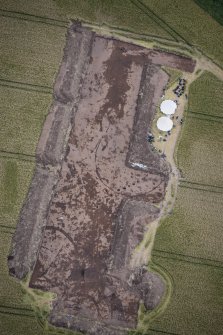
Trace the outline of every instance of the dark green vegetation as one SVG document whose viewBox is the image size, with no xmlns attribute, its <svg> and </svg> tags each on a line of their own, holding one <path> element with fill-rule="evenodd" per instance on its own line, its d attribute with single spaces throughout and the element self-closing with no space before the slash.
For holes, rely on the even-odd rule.
<svg viewBox="0 0 223 335">
<path fill-rule="evenodd" d="M 168 334 L 203 335 L 222 335 L 223 323 L 222 315 L 223 311 L 223 249 L 221 237 L 223 233 L 222 220 L 223 196 L 222 171 L 223 156 L 222 151 L 222 129 L 221 108 L 218 107 L 223 103 L 222 90 L 222 82 L 209 73 L 204 73 L 190 86 L 189 95 L 189 111 L 186 119 L 177 153 L 178 164 L 181 169 L 184 178 L 180 180 L 176 203 L 172 214 L 162 221 L 156 235 L 154 247 L 152 253 L 152 262 L 161 267 L 171 279 L 173 292 L 166 310 L 152 322 L 147 325 L 147 329 L 155 329 Z"/>
<path fill-rule="evenodd" d="M 222 25 L 223 25 L 223 4 L 222 0 L 194 0 L 198 5 L 206 11 L 217 21 Z"/>
</svg>

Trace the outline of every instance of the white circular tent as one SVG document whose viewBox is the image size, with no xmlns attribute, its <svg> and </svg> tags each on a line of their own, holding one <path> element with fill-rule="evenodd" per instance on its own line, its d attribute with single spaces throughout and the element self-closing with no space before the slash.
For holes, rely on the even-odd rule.
<svg viewBox="0 0 223 335">
<path fill-rule="evenodd" d="M 159 130 L 164 131 L 170 131 L 172 129 L 173 125 L 173 121 L 168 117 L 167 117 L 163 116 L 165 117 L 160 117 L 157 121 L 157 126 Z"/>
<path fill-rule="evenodd" d="M 169 115 L 174 114 L 177 107 L 177 105 L 174 101 L 170 100 L 165 100 L 161 103 L 160 108 L 161 112 L 162 112 L 167 115 Z"/>
</svg>

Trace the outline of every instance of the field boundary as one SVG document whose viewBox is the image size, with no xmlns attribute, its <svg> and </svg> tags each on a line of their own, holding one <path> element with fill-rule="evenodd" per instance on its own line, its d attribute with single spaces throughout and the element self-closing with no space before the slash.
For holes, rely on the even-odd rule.
<svg viewBox="0 0 223 335">
<path fill-rule="evenodd" d="M 0 305 L 0 314 L 16 315 L 17 316 L 27 317 L 36 318 L 34 311 L 30 309 L 22 308 L 12 307 L 8 306 Z M 21 314 L 20 312 L 21 310 Z"/>
<path fill-rule="evenodd" d="M 223 194 L 223 191 L 219 191 L 213 190 L 202 188 L 191 186 L 190 186 L 179 184 L 178 186 L 181 188 L 194 189 L 192 190 L 202 191 L 214 193 L 221 194 Z"/>
<path fill-rule="evenodd" d="M 23 90 L 28 91 L 41 93 L 48 94 L 53 94 L 53 88 L 52 88 L 48 86 L 44 86 L 35 84 L 31 84 L 22 82 L 14 81 L 9 80 L 0 78 L 0 86 L 15 89 Z"/>
<path fill-rule="evenodd" d="M 0 159 L 14 159 L 18 160 L 31 162 L 35 163 L 36 161 L 36 157 L 35 155 L 31 155 L 22 153 L 13 152 L 2 150 L 0 150 Z"/>
<path fill-rule="evenodd" d="M 12 230 L 10 226 L 10 230 L 8 227 L 4 227 L 3 225 L 3 228 L 1 224 L 0 226 L 0 232 L 2 232 L 4 234 L 9 234 L 13 236 L 13 235 L 15 231 L 15 229 Z"/>
<path fill-rule="evenodd" d="M 182 55 L 192 56 L 194 52 L 192 49 L 193 46 L 182 40 L 173 39 L 169 39 L 166 37 L 162 37 L 155 35 L 135 33 L 134 31 L 129 30 L 124 27 L 120 28 L 120 27 L 108 25 L 100 24 L 101 25 L 82 19 L 84 20 L 80 19 L 83 25 L 100 29 L 105 29 L 106 26 L 110 31 L 110 33 L 115 33 L 120 36 L 141 41 L 159 43 L 163 44 L 164 51 L 168 52 L 174 52 L 178 53 Z M 67 28 L 70 22 L 75 21 L 75 18 L 66 21 L 54 19 L 47 17 L 37 16 L 23 12 L 9 11 L 0 9 L 0 16 L 7 17 L 14 19 L 19 19 L 27 21 L 41 23 L 45 24 L 49 24 L 53 26 L 58 26 L 55 22 L 59 22 L 59 25 L 61 27 Z M 170 49 L 172 48 L 178 48 L 181 50 Z M 165 49 L 165 45 L 169 47 L 169 49 Z M 163 29 L 156 21 L 153 21 L 157 24 Z M 137 44 L 137 41 L 133 42 Z M 160 47 L 157 45 L 158 49 Z"/>
<path fill-rule="evenodd" d="M 196 113 L 191 113 L 187 115 L 187 117 L 196 119 L 204 121 L 217 122 L 218 122 L 218 123 L 223 121 L 223 120 L 219 119 L 211 118 L 208 117 L 206 118 L 203 113 L 203 117 L 202 115 L 196 115 Z"/>
<path fill-rule="evenodd" d="M 45 24 L 59 27 L 68 29 L 67 28 L 69 23 L 69 21 L 65 21 L 51 18 L 39 16 L 34 15 L 23 12 L 12 11 L 1 9 L 0 10 L 0 16 L 17 19 L 34 22 L 41 23 Z"/>
<path fill-rule="evenodd" d="M 180 183 L 179 185 L 180 187 L 189 188 L 193 189 L 198 190 L 198 189 L 202 191 L 212 192 L 219 193 L 223 193 L 223 186 L 219 186 L 207 184 L 195 182 L 192 182 L 184 179 L 180 179 L 179 181 Z M 195 185 L 197 186 L 192 186 Z"/>
<path fill-rule="evenodd" d="M 187 112 L 185 113 L 187 117 L 191 117 L 199 119 L 204 120 L 215 122 L 222 122 L 223 120 L 223 116 L 219 116 L 215 115 L 207 114 L 200 112 L 195 112 L 188 110 L 189 111 L 185 111 Z"/>
<path fill-rule="evenodd" d="M 209 266 L 223 269 L 223 262 L 218 261 L 210 259 L 202 258 L 203 257 L 198 257 L 176 253 L 159 249 L 153 249 L 152 254 L 154 255 L 152 256 L 158 257 L 176 260 L 199 265 Z"/>
<path fill-rule="evenodd" d="M 15 229 L 15 227 L 11 225 L 4 225 L 0 224 L 0 230 L 1 228 L 10 229 L 14 231 Z"/>
<path fill-rule="evenodd" d="M 160 334 L 161 332 L 161 334 L 172 335 L 181 335 L 179 333 L 175 333 L 169 332 L 164 331 L 151 328 L 149 328 L 148 331 L 151 330 L 152 331 Z M 150 335 L 149 332 L 148 335 Z"/>
</svg>

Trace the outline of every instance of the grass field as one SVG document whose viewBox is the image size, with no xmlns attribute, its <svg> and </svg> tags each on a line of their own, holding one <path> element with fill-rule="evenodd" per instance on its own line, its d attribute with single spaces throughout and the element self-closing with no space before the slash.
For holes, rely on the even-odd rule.
<svg viewBox="0 0 223 335">
<path fill-rule="evenodd" d="M 41 24 L 33 22 L 5 17 L 1 17 L 0 24 L 0 43 L 1 47 L 0 60 L 0 79 L 4 79 L 31 84 L 43 86 L 52 87 L 62 56 L 63 47 L 65 42 L 66 29 L 60 27 Z"/>
<path fill-rule="evenodd" d="M 0 319 L 1 335 L 15 335 L 30 334 L 30 330 L 32 335 L 43 335 L 43 330 L 34 317 L 23 316 L 13 315 L 9 313 L 10 314 L 1 314 Z"/>
<path fill-rule="evenodd" d="M 16 88 L 12 88 L 0 86 L 0 116 L 1 120 L 0 139 L 0 151 L 8 151 L 16 153 L 21 153 L 27 155 L 34 155 L 36 147 L 46 115 L 47 115 L 52 99 L 51 94 L 49 94 L 27 91 Z"/>
<path fill-rule="evenodd" d="M 15 227 L 17 222 L 17 218 L 21 207 L 27 192 L 34 170 L 34 162 L 29 162 L 21 161 L 17 159 L 13 159 L 1 158 L 0 161 L 0 227 Z"/>
<path fill-rule="evenodd" d="M 222 193 L 211 192 L 189 188 L 179 187 L 177 196 L 177 200 L 174 209 L 173 214 L 166 218 L 159 228 L 155 240 L 154 249 L 176 254 L 200 258 L 205 262 L 205 259 L 222 262 L 223 267 L 223 248 L 222 241 L 217 237 L 223 235 L 222 216 L 221 210 L 223 207 L 223 189 L 221 189 Z"/>
<path fill-rule="evenodd" d="M 223 58 L 222 54 L 223 42 L 223 27 L 217 22 L 209 16 L 208 12 L 206 12 L 192 0 L 188 0 L 185 2 L 178 0 L 156 1 L 158 0 L 129 0 L 124 2 L 119 0 L 108 1 L 104 0 L 85 0 L 81 1 L 75 0 L 69 0 L 65 1 L 61 0 L 51 0 L 35 2 L 18 0 L 20 1 L 11 0 L 11 1 L 0 0 L 0 9 L 14 12 L 15 11 L 27 13 L 36 16 L 41 16 L 48 17 L 66 22 L 70 19 L 79 18 L 93 23 L 104 24 L 138 33 L 161 37 L 166 39 L 184 41 L 199 48 L 205 54 L 212 58 L 223 67 Z M 9 13 L 7 15 L 14 15 Z"/>
<path fill-rule="evenodd" d="M 66 21 L 77 18 L 94 23 L 101 24 L 105 24 L 120 28 L 134 32 L 172 39 L 171 35 L 162 28 L 158 26 L 154 21 L 145 14 L 141 12 L 141 10 L 136 8 L 129 0 L 127 4 L 125 2 L 118 0 L 113 1 L 93 0 L 82 1 L 74 0 L 66 0 L 68 1 L 58 0 L 54 1 L 50 0 L 45 1 L 41 0 L 39 1 L 40 5 L 38 5 L 34 2 L 12 1 L 7 2 L 3 0 L 0 0 L 0 9 L 12 11 L 20 11 L 37 16 L 42 16 Z"/>
<path fill-rule="evenodd" d="M 223 83 L 210 73 L 206 72 L 191 84 L 189 92 L 189 102 L 186 125 L 184 125 L 182 137 L 178 147 L 177 158 L 177 163 L 182 173 L 183 178 L 192 182 L 203 184 L 218 186 L 223 187 L 222 174 L 223 155 L 222 148 L 223 141 L 222 134 L 223 115 L 222 110 L 223 98 L 222 93 L 223 87 Z"/>
<path fill-rule="evenodd" d="M 219 268 L 210 266 L 206 266 L 189 262 L 185 259 L 179 260 L 173 259 L 167 255 L 167 258 L 153 255 L 153 261 L 160 266 L 172 277 L 174 282 L 173 293 L 168 306 L 162 315 L 156 319 L 149 325 L 149 329 L 158 331 L 162 334 L 199 335 L 197 334 L 208 335 L 222 335 L 223 321 L 222 315 L 223 311 L 223 298 L 219 288 L 223 286 L 223 268 Z M 151 335 L 147 327 L 145 334 Z"/>
<path fill-rule="evenodd" d="M 223 55 L 222 51 L 223 47 L 223 27 L 213 19 L 205 12 L 192 0 L 183 1 L 177 0 L 167 0 L 163 1 L 151 0 L 139 0 L 146 6 L 145 11 L 152 12 L 164 21 L 188 43 L 198 47 L 203 53 L 216 60 L 217 63 L 223 65 Z"/>
<path fill-rule="evenodd" d="M 223 142 L 222 133 L 222 121 L 218 122 L 217 121 L 188 117 L 184 128 L 182 138 L 178 147 L 177 161 L 183 178 L 192 182 L 218 186 L 223 186 L 222 173 L 223 154 L 222 149 Z"/>
<path fill-rule="evenodd" d="M 199 78 L 192 83 L 190 87 L 189 106 L 188 108 L 190 113 L 197 113 L 202 114 L 219 117 L 223 117 L 223 111 L 222 107 L 223 101 L 223 97 L 222 93 L 223 89 L 223 82 L 216 78 L 213 74 L 208 72 L 204 72 Z"/>
<path fill-rule="evenodd" d="M 12 236 L 11 232 L 2 232 L 2 228 L 0 226 L 0 262 L 1 266 L 0 281 L 0 320 L 1 318 L 1 312 L 5 305 L 8 307 L 7 310 L 14 307 L 23 308 L 27 308 L 32 309 L 28 306 L 23 303 L 24 296 L 24 292 L 23 294 L 22 288 L 18 281 L 17 281 L 8 275 L 7 258 L 11 242 L 11 238 Z"/>
</svg>

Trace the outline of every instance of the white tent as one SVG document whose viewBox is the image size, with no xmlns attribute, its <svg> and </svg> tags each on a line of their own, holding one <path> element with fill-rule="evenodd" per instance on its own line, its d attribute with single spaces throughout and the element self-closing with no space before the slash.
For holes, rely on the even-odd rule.
<svg viewBox="0 0 223 335">
<path fill-rule="evenodd" d="M 165 100 L 161 103 L 160 108 L 161 112 L 165 113 L 163 114 L 169 115 L 174 114 L 177 107 L 176 103 L 174 101 L 170 100 Z"/>
<path fill-rule="evenodd" d="M 163 116 L 165 117 L 160 117 L 157 121 L 157 126 L 159 130 L 164 131 L 168 131 L 172 129 L 173 125 L 173 121 L 168 117 L 167 117 Z"/>
</svg>

